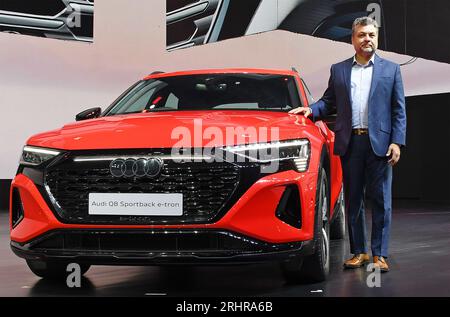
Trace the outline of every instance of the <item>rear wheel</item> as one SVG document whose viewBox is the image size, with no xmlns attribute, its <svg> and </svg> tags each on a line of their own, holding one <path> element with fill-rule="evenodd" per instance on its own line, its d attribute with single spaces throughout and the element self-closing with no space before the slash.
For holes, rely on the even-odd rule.
<svg viewBox="0 0 450 317">
<path fill-rule="evenodd" d="M 282 265 L 283 272 L 288 282 L 320 282 L 325 280 L 329 273 L 330 250 L 329 231 L 329 189 L 326 170 L 322 167 L 319 172 L 318 182 L 316 191 L 315 224 L 315 250 L 313 254 L 307 257 L 286 263 Z"/>
<path fill-rule="evenodd" d="M 67 272 L 67 265 L 70 263 L 58 262 L 47 261 L 33 260 L 26 260 L 27 264 L 31 271 L 36 275 L 42 278 L 49 279 L 60 279 L 66 277 L 71 272 Z M 85 274 L 89 270 L 90 266 L 89 264 L 80 264 L 80 271 L 81 275 Z"/>
</svg>

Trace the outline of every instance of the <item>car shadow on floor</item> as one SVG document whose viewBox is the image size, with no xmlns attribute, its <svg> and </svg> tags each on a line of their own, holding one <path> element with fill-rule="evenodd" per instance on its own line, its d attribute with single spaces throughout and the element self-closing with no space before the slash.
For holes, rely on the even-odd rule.
<svg viewBox="0 0 450 317">
<path fill-rule="evenodd" d="M 314 292 L 315 290 L 324 289 L 327 283 L 307 284 L 290 284 L 286 282 L 278 263 L 214 266 L 183 266 L 147 267 L 93 266 L 81 280 L 80 287 L 68 288 L 65 278 L 57 281 L 38 280 L 30 289 L 29 296 L 181 296 L 276 296 L 282 294 L 282 296 L 294 296 L 305 295 L 322 296 L 324 292 Z M 337 240 L 331 242 L 330 279 L 340 272 L 345 250 L 344 241 Z"/>
</svg>

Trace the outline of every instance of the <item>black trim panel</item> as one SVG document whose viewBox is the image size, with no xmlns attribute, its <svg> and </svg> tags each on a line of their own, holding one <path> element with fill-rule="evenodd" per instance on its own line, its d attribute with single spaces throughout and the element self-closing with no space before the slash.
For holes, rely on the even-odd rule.
<svg viewBox="0 0 450 317">
<path fill-rule="evenodd" d="M 28 243 L 22 244 L 12 241 L 11 248 L 15 254 L 22 258 L 39 260 L 77 261 L 78 263 L 131 265 L 136 264 L 177 264 L 188 263 L 197 264 L 201 263 L 214 264 L 264 262 L 290 259 L 301 256 L 312 254 L 313 250 L 313 241 L 307 241 L 291 243 L 273 244 L 257 240 L 232 232 L 216 230 L 154 230 L 144 229 L 140 230 L 118 229 L 113 230 L 84 229 L 80 230 L 56 230 L 45 234 Z"/>
</svg>

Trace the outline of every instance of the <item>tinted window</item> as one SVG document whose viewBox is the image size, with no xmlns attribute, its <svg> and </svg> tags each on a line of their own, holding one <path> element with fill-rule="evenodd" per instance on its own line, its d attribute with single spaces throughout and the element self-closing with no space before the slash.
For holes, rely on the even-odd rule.
<svg viewBox="0 0 450 317">
<path fill-rule="evenodd" d="M 175 76 L 143 81 L 138 84 L 117 102 L 105 115 L 158 111 L 191 110 L 232 109 L 241 109 L 287 111 L 300 105 L 298 93 L 294 77 L 288 76 L 261 74 L 210 74 L 206 75 Z"/>
</svg>

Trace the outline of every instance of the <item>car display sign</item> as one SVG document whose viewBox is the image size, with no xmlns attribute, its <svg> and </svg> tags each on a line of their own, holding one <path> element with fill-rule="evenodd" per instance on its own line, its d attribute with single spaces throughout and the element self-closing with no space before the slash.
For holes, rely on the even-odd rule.
<svg viewBox="0 0 450 317">
<path fill-rule="evenodd" d="M 89 193 L 89 215 L 116 215 L 139 216 L 181 216 L 183 213 L 183 195 L 178 193 L 170 194 L 163 194 L 121 193 Z"/>
</svg>

